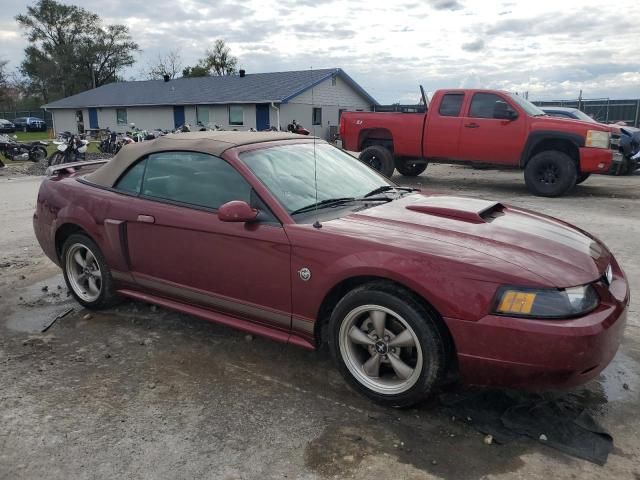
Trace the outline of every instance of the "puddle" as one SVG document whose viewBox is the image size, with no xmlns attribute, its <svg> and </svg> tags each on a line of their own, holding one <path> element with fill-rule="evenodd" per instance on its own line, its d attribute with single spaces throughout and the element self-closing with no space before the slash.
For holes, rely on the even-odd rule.
<svg viewBox="0 0 640 480">
<path fill-rule="evenodd" d="M 635 396 L 633 391 L 640 383 L 640 364 L 624 352 L 622 347 L 612 362 L 604 371 L 599 382 L 599 383 L 608 402 L 622 402 L 634 400 Z"/>
<path fill-rule="evenodd" d="M 62 314 L 72 308 L 77 309 L 81 308 L 72 298 L 67 296 L 67 289 L 62 274 L 59 274 L 24 288 L 16 290 L 7 309 L 9 313 L 6 318 L 6 326 L 12 330 L 29 333 L 41 332 L 57 316 Z M 46 286 L 46 292 L 42 289 Z"/>
</svg>

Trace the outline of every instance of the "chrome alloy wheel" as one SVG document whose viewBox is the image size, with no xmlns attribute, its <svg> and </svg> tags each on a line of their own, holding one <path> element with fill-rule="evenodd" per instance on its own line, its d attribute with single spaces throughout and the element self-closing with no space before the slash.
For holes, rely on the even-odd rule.
<svg viewBox="0 0 640 480">
<path fill-rule="evenodd" d="M 95 255 L 84 245 L 80 243 L 75 243 L 67 250 L 66 261 L 66 269 L 69 283 L 75 294 L 83 300 L 87 302 L 93 302 L 97 300 L 100 295 L 102 287 L 102 273 Z"/>
<path fill-rule="evenodd" d="M 406 321 L 396 313 L 389 309 L 378 305 L 362 305 L 349 312 L 341 324 L 339 335 L 339 347 L 341 355 L 350 373 L 364 386 L 378 393 L 388 395 L 399 394 L 408 390 L 414 385 L 420 376 L 423 366 L 423 354 L 417 335 Z"/>
</svg>

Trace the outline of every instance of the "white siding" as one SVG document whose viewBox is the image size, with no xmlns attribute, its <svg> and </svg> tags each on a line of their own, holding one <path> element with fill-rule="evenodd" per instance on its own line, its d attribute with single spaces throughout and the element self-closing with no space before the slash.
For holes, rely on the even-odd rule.
<svg viewBox="0 0 640 480">
<path fill-rule="evenodd" d="M 313 93 L 310 89 L 295 97 L 287 103 L 281 105 L 280 123 L 283 129 L 295 119 L 315 135 L 322 138 L 329 138 L 329 126 L 337 126 L 339 122 L 339 109 L 349 111 L 362 110 L 369 111 L 371 106 L 369 101 L 358 93 L 341 78 L 337 77 L 335 87 L 332 83 L 332 79 L 328 79 L 313 87 Z M 322 108 L 322 125 L 312 125 L 312 99 L 314 107 Z"/>
<path fill-rule="evenodd" d="M 76 110 L 66 109 L 57 109 L 51 110 L 53 117 L 53 121 L 56 134 L 65 131 L 69 131 L 73 133 L 77 133 Z"/>
</svg>

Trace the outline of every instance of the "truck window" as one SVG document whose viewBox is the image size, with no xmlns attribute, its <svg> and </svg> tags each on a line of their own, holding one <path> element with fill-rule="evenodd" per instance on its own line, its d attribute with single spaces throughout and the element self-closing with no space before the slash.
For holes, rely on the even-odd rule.
<svg viewBox="0 0 640 480">
<path fill-rule="evenodd" d="M 454 117 L 459 116 L 461 108 L 464 98 L 464 94 L 445 94 L 440 105 L 439 110 L 439 114 L 443 116 L 450 116 Z"/>
<path fill-rule="evenodd" d="M 469 114 L 470 117 L 481 118 L 493 118 L 496 103 L 507 103 L 500 96 L 490 93 L 475 93 L 472 99 Z"/>
</svg>

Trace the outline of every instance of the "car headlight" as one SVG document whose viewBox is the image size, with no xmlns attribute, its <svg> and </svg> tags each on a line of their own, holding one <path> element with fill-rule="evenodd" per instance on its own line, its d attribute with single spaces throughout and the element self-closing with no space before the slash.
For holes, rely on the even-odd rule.
<svg viewBox="0 0 640 480">
<path fill-rule="evenodd" d="M 512 287 L 501 287 L 497 292 L 494 310 L 495 314 L 522 317 L 527 317 L 547 319 L 560 319 L 573 317 L 585 314 L 596 308 L 599 302 L 599 297 L 592 284 L 564 289 L 543 289 Z"/>
<path fill-rule="evenodd" d="M 594 130 L 588 130 L 585 143 L 585 146 L 589 147 L 600 148 L 609 148 L 610 142 L 610 132 L 606 132 Z"/>
</svg>

